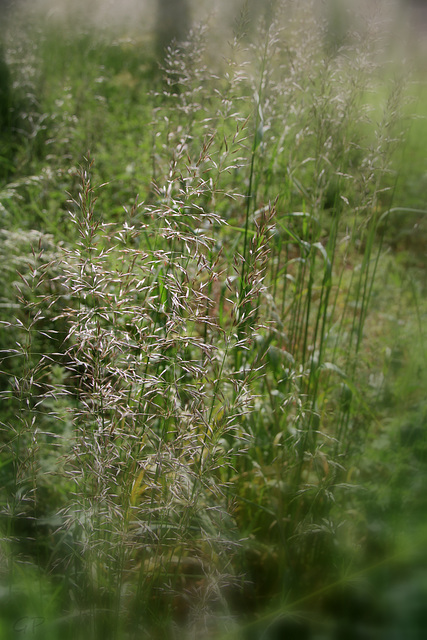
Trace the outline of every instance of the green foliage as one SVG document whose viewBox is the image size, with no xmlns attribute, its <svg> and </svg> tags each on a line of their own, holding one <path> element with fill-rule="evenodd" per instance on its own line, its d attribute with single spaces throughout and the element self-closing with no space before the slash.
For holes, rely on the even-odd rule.
<svg viewBox="0 0 427 640">
<path fill-rule="evenodd" d="M 342 596 L 345 583 L 362 574 L 368 591 L 383 580 L 376 568 L 409 544 L 408 522 L 422 532 L 424 464 L 426 455 L 424 382 L 426 378 L 424 268 L 393 245 L 395 213 L 415 203 L 405 201 L 392 170 L 393 154 L 402 139 L 401 82 L 390 83 L 373 46 L 373 32 L 360 30 L 330 46 L 327 26 L 315 20 L 309 6 L 297 10 L 284 1 L 255 38 L 234 37 L 220 63 L 210 54 L 206 28 L 195 27 L 187 41 L 168 51 L 161 70 L 154 66 L 153 44 L 113 29 L 64 29 L 22 20 L 6 48 L 8 70 L 14 78 L 15 122 L 8 145 L 13 167 L 0 184 L 0 257 L 4 268 L 0 291 L 1 401 L 0 465 L 2 546 L 0 596 L 10 612 L 1 619 L 0 638 L 22 633 L 35 637 L 132 638 L 231 636 L 259 631 L 265 637 L 292 627 L 288 614 L 312 604 L 327 635 L 351 623 L 343 618 L 328 628 L 329 607 L 358 598 L 357 585 Z M 384 602 L 394 594 L 384 589 Z"/>
</svg>

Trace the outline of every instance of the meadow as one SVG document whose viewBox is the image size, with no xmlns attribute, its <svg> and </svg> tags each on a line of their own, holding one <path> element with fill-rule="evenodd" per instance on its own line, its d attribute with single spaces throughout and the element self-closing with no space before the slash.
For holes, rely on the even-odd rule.
<svg viewBox="0 0 427 640">
<path fill-rule="evenodd" d="M 427 627 L 426 595 L 427 367 L 425 278 L 427 97 L 417 64 L 397 63 L 384 17 L 365 18 L 339 37 L 308 3 L 279 2 L 273 21 L 250 29 L 243 12 L 226 38 L 205 23 L 195 24 L 186 41 L 170 48 L 160 64 L 150 35 L 133 25 L 97 25 L 74 13 L 70 19 L 23 11 L 9 19 L 0 60 L 1 123 L 0 150 L 0 357 L 0 639 L 255 639 L 424 638 Z"/>
</svg>

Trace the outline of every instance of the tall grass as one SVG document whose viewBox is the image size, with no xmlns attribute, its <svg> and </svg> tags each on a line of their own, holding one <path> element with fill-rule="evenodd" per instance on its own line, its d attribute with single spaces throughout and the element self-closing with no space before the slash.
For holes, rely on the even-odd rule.
<svg viewBox="0 0 427 640">
<path fill-rule="evenodd" d="M 39 177 L 9 184 L 0 194 L 5 211 L 23 210 L 18 232 L 10 217 L 0 247 L 9 264 L 1 294 L 2 394 L 5 409 L 2 425 L 2 504 L 4 601 L 13 603 L 2 627 L 18 635 L 21 617 L 42 622 L 30 628 L 35 637 L 210 637 L 233 632 L 251 613 L 317 592 L 340 579 L 350 566 L 360 570 L 371 541 L 357 482 L 359 462 L 372 438 L 377 396 L 368 379 L 378 366 L 371 341 L 370 310 L 383 264 L 384 212 L 391 208 L 393 193 L 387 188 L 391 154 L 399 140 L 400 84 L 391 88 L 380 119 L 369 120 L 369 91 L 378 89 L 383 72 L 371 29 L 359 30 L 331 48 L 326 24 L 314 20 L 311 5 L 298 10 L 286 1 L 251 45 L 236 34 L 226 58 L 213 70 L 203 28 L 193 30 L 188 42 L 168 51 L 161 77 L 149 79 L 134 66 L 125 77 L 99 63 L 97 48 L 85 77 L 98 77 L 101 126 L 73 93 L 83 79 L 72 69 L 58 95 L 46 90 L 45 104 L 57 104 L 58 111 L 45 117 L 46 137 L 39 159 L 29 166 Z M 120 137 L 102 135 L 121 114 L 117 97 L 124 83 L 135 94 L 126 107 L 131 120 L 121 124 Z M 72 191 L 67 213 L 56 209 L 58 181 Z M 134 121 L 146 113 L 139 144 L 128 143 Z M 113 148 L 128 165 L 116 181 L 114 159 L 106 161 Z M 82 140 L 91 144 L 96 159 L 76 157 Z M 105 49 L 106 59 L 129 55 Z M 60 146 L 67 135 L 68 166 Z M 116 189 L 125 197 L 119 214 Z M 137 197 L 137 175 L 145 174 Z M 38 589 L 27 587 L 35 575 Z M 28 230 L 32 221 L 44 230 Z M 45 175 L 52 157 L 53 174 Z M 95 181 L 109 172 L 104 185 Z"/>
</svg>

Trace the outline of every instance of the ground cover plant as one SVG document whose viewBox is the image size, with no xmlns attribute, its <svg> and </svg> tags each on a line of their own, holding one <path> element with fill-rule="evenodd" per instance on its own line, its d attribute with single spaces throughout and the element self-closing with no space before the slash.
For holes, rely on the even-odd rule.
<svg viewBox="0 0 427 640">
<path fill-rule="evenodd" d="M 86 25 L 78 16 L 61 25 L 23 10 L 11 19 L 4 40 L 4 93 L 8 98 L 0 190 L 2 281 L 0 287 L 1 407 L 1 638 L 157 638 L 348 637 L 350 632 L 376 637 L 422 637 L 427 625 L 422 605 L 427 583 L 423 539 L 425 462 L 426 376 L 424 253 L 418 238 L 426 213 L 411 172 L 396 173 L 407 130 L 405 97 L 411 92 L 388 60 L 384 16 L 366 15 L 338 35 L 310 3 L 281 2 L 255 30 L 243 10 L 220 57 L 213 54 L 214 32 L 209 23 L 195 24 L 186 41 L 170 47 L 159 64 L 153 41 L 128 27 Z M 396 223 L 401 212 L 405 239 L 396 241 Z"/>
</svg>

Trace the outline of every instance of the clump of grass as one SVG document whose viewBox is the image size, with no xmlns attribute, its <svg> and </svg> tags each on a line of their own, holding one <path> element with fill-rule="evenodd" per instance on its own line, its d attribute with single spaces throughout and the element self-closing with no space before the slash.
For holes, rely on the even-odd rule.
<svg viewBox="0 0 427 640">
<path fill-rule="evenodd" d="M 19 385 L 20 389 L 29 377 L 32 385 L 18 401 L 24 424 L 18 436 L 22 452 L 31 452 L 31 510 L 36 508 L 42 466 L 47 467 L 46 452 L 56 442 L 61 456 L 50 463 L 48 472 L 57 478 L 70 504 L 56 512 L 61 523 L 56 535 L 60 551 L 71 545 L 66 557 L 52 557 L 48 563 L 66 574 L 81 616 L 89 616 L 95 636 L 105 627 L 112 630 L 119 620 L 117 613 L 131 612 L 131 622 L 135 630 L 174 607 L 173 592 L 182 600 L 186 618 L 201 601 L 209 609 L 210 600 L 221 604 L 221 586 L 234 580 L 230 554 L 238 541 L 225 492 L 231 461 L 246 447 L 247 435 L 239 422 L 251 406 L 250 380 L 254 371 L 233 371 L 236 353 L 250 339 L 244 331 L 250 316 L 241 310 L 249 304 L 251 292 L 247 286 L 244 300 L 236 293 L 232 323 L 217 314 L 211 294 L 215 287 L 225 288 L 227 275 L 218 269 L 218 257 L 213 255 L 214 241 L 205 231 L 222 224 L 221 218 L 192 202 L 203 195 L 204 185 L 192 172 L 178 201 L 175 189 L 180 173 L 160 192 L 157 206 L 135 207 L 124 224 L 103 223 L 96 217 L 94 195 L 87 170 L 81 173 L 82 187 L 70 215 L 81 239 L 75 248 L 63 250 L 53 291 L 46 296 L 42 283 L 53 275 L 46 268 L 38 277 L 36 268 L 31 269 L 33 280 L 22 279 L 32 293 L 20 301 L 29 308 L 28 340 L 22 347 L 29 366 Z M 63 308 L 56 321 L 68 331 L 57 355 L 42 354 L 32 362 L 32 340 L 40 334 L 35 324 L 42 319 L 40 310 L 55 305 Z M 265 226 L 260 229 L 253 266 L 245 271 L 248 284 L 253 280 L 252 295 L 258 295 L 262 275 L 258 267 L 267 233 Z M 197 589 L 187 587 L 186 565 L 197 577 Z M 53 434 L 44 430 L 46 421 L 58 420 Z M 207 161 L 208 145 L 204 145 L 197 162 Z M 89 611 L 85 611 L 87 596 L 91 594 Z M 23 440 L 36 432 L 38 439 Z"/>
<path fill-rule="evenodd" d="M 197 210 L 193 212 L 171 198 L 143 213 L 140 221 L 116 228 L 95 221 L 88 178 L 84 176 L 80 214 L 75 217 L 82 240 L 79 248 L 66 260 L 72 267 L 67 275 L 67 284 L 78 303 L 77 309 L 70 311 L 71 325 L 69 339 L 73 344 L 69 351 L 71 363 L 68 367 L 79 380 L 79 409 L 76 414 L 75 471 L 72 475 L 78 486 L 76 493 L 82 503 L 78 510 L 73 509 L 73 519 L 81 520 L 81 514 L 92 508 L 95 495 L 97 515 L 87 521 L 90 531 L 83 536 L 105 536 L 112 548 L 118 550 L 120 539 L 138 539 L 122 550 L 131 556 L 122 559 L 123 567 L 127 567 L 135 553 L 141 572 L 151 563 L 154 573 L 172 561 L 172 573 L 178 573 L 180 558 L 189 555 L 200 562 L 200 572 L 209 571 L 210 544 L 218 555 L 224 542 L 215 533 L 218 519 L 228 521 L 223 513 L 221 479 L 215 472 L 219 464 L 226 469 L 228 452 L 223 445 L 236 429 L 236 421 L 248 402 L 238 383 L 233 392 L 223 389 L 225 381 L 231 386 L 226 365 L 228 345 L 216 320 L 210 313 L 213 303 L 207 294 L 214 281 L 221 277 L 210 257 L 212 241 L 202 233 L 195 233 L 189 223 L 199 220 L 211 224 L 219 222 L 217 216 Z M 147 593 L 137 593 L 135 597 L 148 603 Z M 199 529 L 204 530 L 208 538 L 199 540 Z M 218 402 L 228 404 L 219 414 Z M 173 588 L 173 576 L 168 575 L 169 588 Z M 112 519 L 118 529 L 111 529 L 108 524 Z M 157 589 L 166 589 L 167 584 L 158 584 Z M 81 465 L 86 458 L 91 466 Z"/>
</svg>

